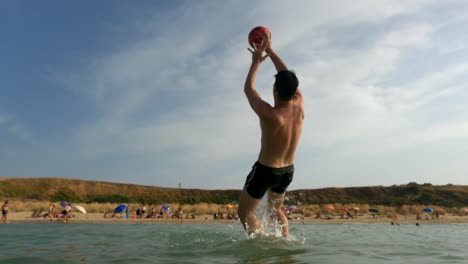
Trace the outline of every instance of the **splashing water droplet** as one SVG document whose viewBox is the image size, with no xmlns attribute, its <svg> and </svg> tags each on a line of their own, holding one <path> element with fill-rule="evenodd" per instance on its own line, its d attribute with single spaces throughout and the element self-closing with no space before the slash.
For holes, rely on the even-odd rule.
<svg viewBox="0 0 468 264">
<path fill-rule="evenodd" d="M 278 220 L 276 210 L 274 206 L 273 207 L 273 202 L 269 200 L 269 194 L 267 193 L 262 199 L 257 207 L 256 211 L 257 217 L 262 228 L 263 234 L 261 235 L 268 237 L 282 237 L 282 232 L 283 226 Z"/>
</svg>

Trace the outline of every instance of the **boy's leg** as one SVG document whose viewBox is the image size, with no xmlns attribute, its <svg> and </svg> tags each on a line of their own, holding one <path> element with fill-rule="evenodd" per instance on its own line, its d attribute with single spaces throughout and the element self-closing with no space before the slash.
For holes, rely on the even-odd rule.
<svg viewBox="0 0 468 264">
<path fill-rule="evenodd" d="M 285 237 L 289 237 L 288 219 L 287 218 L 283 211 L 283 206 L 285 195 L 285 193 L 279 194 L 281 193 L 276 193 L 270 190 L 269 195 L 270 200 L 273 205 L 279 222 L 282 226 L 282 235 Z"/>
<path fill-rule="evenodd" d="M 245 229 L 249 235 L 255 232 L 262 232 L 261 227 L 257 219 L 255 212 L 256 208 L 259 203 L 261 199 L 256 199 L 250 196 L 247 191 L 245 186 L 240 196 L 238 210 L 238 214 L 239 218 Z"/>
</svg>

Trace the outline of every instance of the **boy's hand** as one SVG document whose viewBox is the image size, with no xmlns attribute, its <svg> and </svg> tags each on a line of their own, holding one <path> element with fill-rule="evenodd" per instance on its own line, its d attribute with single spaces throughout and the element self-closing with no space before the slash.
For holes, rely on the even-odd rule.
<svg viewBox="0 0 468 264">
<path fill-rule="evenodd" d="M 273 51 L 271 46 L 272 44 L 271 31 L 270 34 L 265 33 L 267 32 L 262 31 L 261 34 L 263 42 L 266 46 L 265 51 L 267 54 L 267 55 L 269 54 Z"/>
<path fill-rule="evenodd" d="M 267 35 L 263 30 L 261 33 L 262 39 L 262 43 L 258 44 L 252 42 L 251 45 L 252 46 L 254 50 L 253 50 L 249 48 L 248 49 L 252 54 L 252 62 L 255 63 L 260 63 L 264 61 L 268 56 L 268 54 L 264 56 L 263 57 L 263 52 L 270 48 L 271 51 L 271 36 L 267 36 Z"/>
</svg>

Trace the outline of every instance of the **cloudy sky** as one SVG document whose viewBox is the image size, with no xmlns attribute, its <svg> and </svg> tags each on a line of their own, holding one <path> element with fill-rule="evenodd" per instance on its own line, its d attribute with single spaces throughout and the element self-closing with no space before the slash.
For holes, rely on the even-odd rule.
<svg viewBox="0 0 468 264">
<path fill-rule="evenodd" d="M 305 99 L 305 124 L 297 155 L 295 179 L 289 189 L 405 184 L 409 182 L 468 185 L 468 20 L 468 3 L 464 1 L 352 1 L 291 1 L 286 5 L 281 1 L 19 1 L 0 2 L 0 177 L 62 177 L 160 186 L 211 189 L 240 189 L 258 154 L 260 132 L 257 118 L 249 107 L 243 92 L 243 86 L 251 59 L 246 36 L 253 26 L 264 25 L 272 31 L 273 47 L 289 66 L 297 72 Z M 272 103 L 273 65 L 267 60 L 260 68 L 257 88 L 265 100 Z"/>
</svg>

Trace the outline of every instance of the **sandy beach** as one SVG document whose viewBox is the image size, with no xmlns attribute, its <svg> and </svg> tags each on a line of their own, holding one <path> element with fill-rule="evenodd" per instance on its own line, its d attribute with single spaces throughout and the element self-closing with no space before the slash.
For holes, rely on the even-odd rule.
<svg viewBox="0 0 468 264">
<path fill-rule="evenodd" d="M 195 219 L 169 219 L 135 219 L 113 218 L 104 218 L 102 213 L 91 213 L 85 214 L 79 213 L 75 213 L 75 217 L 69 219 L 69 223 L 127 223 L 131 224 L 146 223 L 181 223 L 185 224 L 196 223 L 219 224 L 228 224 L 237 223 L 237 220 L 214 220 L 212 215 L 206 215 L 196 216 Z M 301 216 L 293 214 L 289 224 L 359 224 L 363 223 L 370 224 L 390 224 L 393 219 L 385 216 L 377 216 L 374 218 L 370 215 L 361 215 L 356 218 L 348 219 L 342 219 L 338 216 L 336 216 L 331 219 L 316 219 L 313 217 L 305 217 L 305 219 L 300 219 Z M 439 224 L 468 223 L 468 216 L 462 216 L 445 214 L 447 215 L 440 215 L 439 218 L 416 220 L 416 215 L 398 215 L 398 219 L 397 223 L 402 224 Z M 8 222 L 11 223 L 23 222 L 46 223 L 51 221 L 47 218 L 31 218 L 32 212 L 12 212 L 8 214 Z M 55 221 L 63 221 L 63 219 L 58 219 Z"/>
</svg>

